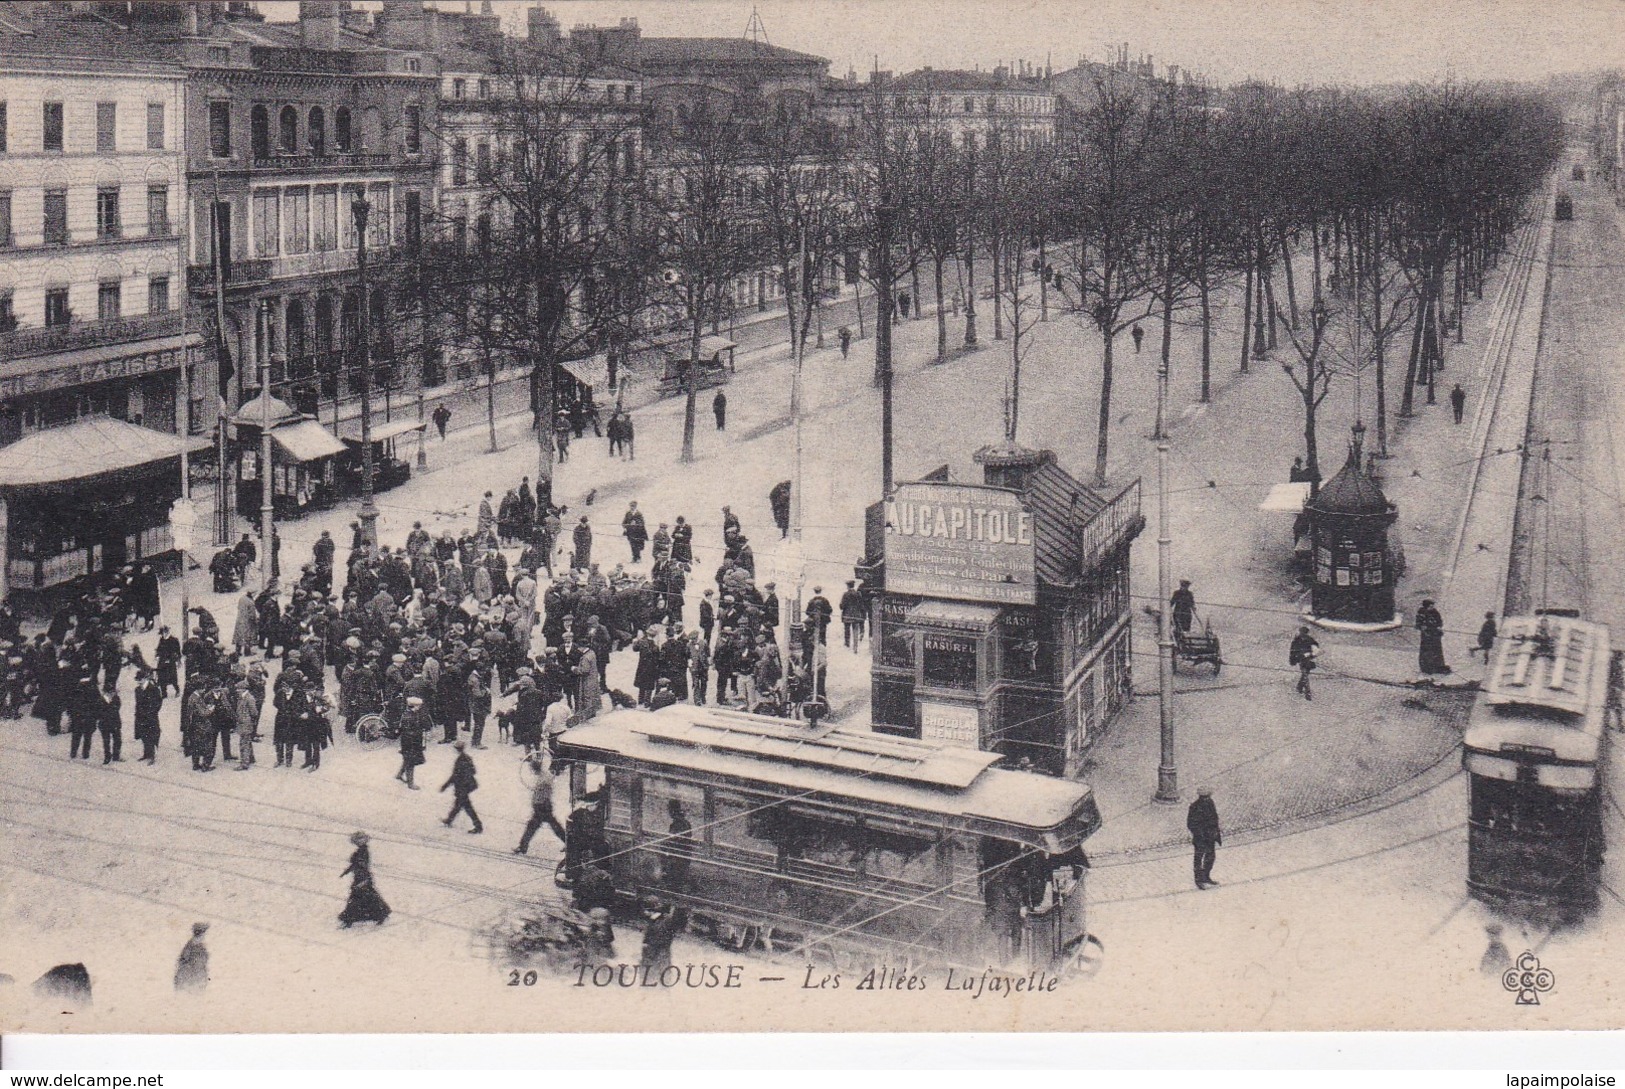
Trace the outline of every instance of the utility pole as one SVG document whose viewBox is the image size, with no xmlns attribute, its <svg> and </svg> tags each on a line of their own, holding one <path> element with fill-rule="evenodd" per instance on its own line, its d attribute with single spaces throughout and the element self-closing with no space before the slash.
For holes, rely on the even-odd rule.
<svg viewBox="0 0 1625 1089">
<path fill-rule="evenodd" d="M 893 304 L 893 272 L 891 248 L 892 219 L 895 211 L 888 198 L 883 198 L 877 209 L 877 224 L 878 228 L 876 278 L 878 291 L 876 323 L 876 360 L 882 392 L 882 459 L 883 495 L 889 496 L 893 489 L 893 380 L 891 308 Z"/>
<path fill-rule="evenodd" d="M 231 527 L 231 489 L 227 443 L 229 376 L 222 374 L 218 383 L 217 395 L 215 545 L 220 546 L 230 545 Z M 211 212 L 211 248 L 214 276 L 214 301 L 217 331 L 217 367 L 228 366 L 229 353 L 224 297 L 225 275 L 224 235 L 219 187 L 219 174 L 217 168 L 214 173 L 214 191 Z"/>
<path fill-rule="evenodd" d="M 804 514 L 803 408 L 802 403 L 805 336 L 796 335 L 791 393 L 791 412 L 794 431 L 794 459 L 791 492 L 791 537 L 794 553 L 792 557 L 796 565 L 794 604 L 790 622 L 786 627 L 785 659 L 787 664 L 802 628 L 804 584 L 806 580 L 806 564 L 803 540 Z M 800 282 L 795 286 L 802 301 L 806 300 L 807 262 L 806 220 L 803 216 L 801 233 Z M 813 667 L 810 659 L 804 663 L 809 670 Z"/>
<path fill-rule="evenodd" d="M 1165 435 L 1157 441 L 1158 507 L 1159 516 L 1158 561 L 1159 606 L 1158 611 L 1158 647 L 1160 758 L 1155 801 L 1168 804 L 1178 802 L 1179 796 L 1175 751 L 1175 727 L 1173 711 L 1172 620 L 1170 613 L 1170 569 L 1171 547 L 1167 470 L 1169 443 Z M 1158 374 L 1158 417 L 1162 417 L 1166 402 L 1168 387 L 1168 368 L 1166 362 L 1160 362 Z"/>
<path fill-rule="evenodd" d="M 370 308 L 367 268 L 367 231 L 370 205 L 363 196 L 352 200 L 351 208 L 357 236 L 360 297 L 357 309 L 357 333 L 361 380 L 362 495 L 359 516 L 363 553 L 369 557 L 377 550 L 377 512 L 373 499 L 374 461 L 370 420 L 371 411 Z"/>
<path fill-rule="evenodd" d="M 261 591 L 270 589 L 273 579 L 274 509 L 270 399 L 274 330 L 269 308 L 269 300 L 262 300 L 260 314 L 263 331 L 263 348 L 259 355 L 259 379 L 261 404 L 260 439 L 261 512 L 260 525 L 261 549 Z"/>
</svg>

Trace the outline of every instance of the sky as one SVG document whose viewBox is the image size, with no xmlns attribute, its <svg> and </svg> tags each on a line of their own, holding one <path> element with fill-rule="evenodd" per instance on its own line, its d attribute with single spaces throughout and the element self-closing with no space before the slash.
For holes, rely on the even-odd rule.
<svg viewBox="0 0 1625 1089">
<path fill-rule="evenodd" d="M 1538 80 L 1559 73 L 1625 66 L 1625 0 L 756 0 L 553 0 L 544 4 L 567 29 L 578 23 L 616 24 L 622 17 L 636 17 L 646 35 L 742 37 L 755 6 L 772 43 L 826 57 L 835 76 L 878 67 L 900 72 L 929 65 L 939 68 L 988 67 L 1018 59 L 1065 69 L 1126 42 L 1131 56 L 1151 54 L 1159 68 L 1173 63 L 1224 84 L 1257 77 L 1286 85 L 1335 83 L 1362 84 L 1420 81 Z M 525 2 L 497 2 L 494 8 L 515 27 L 523 27 Z M 262 3 L 268 18 L 292 19 L 296 4 Z M 439 6 L 460 11 L 462 0 L 435 0 Z"/>
</svg>

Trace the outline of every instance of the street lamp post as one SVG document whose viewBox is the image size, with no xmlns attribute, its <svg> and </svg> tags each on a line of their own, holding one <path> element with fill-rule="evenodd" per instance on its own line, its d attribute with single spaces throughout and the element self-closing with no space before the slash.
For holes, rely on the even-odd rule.
<svg viewBox="0 0 1625 1089">
<path fill-rule="evenodd" d="M 357 237 L 360 296 L 357 311 L 358 350 L 360 359 L 361 395 L 362 496 L 359 516 L 363 553 L 369 556 L 376 550 L 378 512 L 374 503 L 373 492 L 374 458 L 370 425 L 371 403 L 370 316 L 367 267 L 367 230 L 370 205 L 362 196 L 352 200 L 351 208 Z"/>
<path fill-rule="evenodd" d="M 1179 798 L 1175 749 L 1175 727 L 1173 711 L 1172 620 L 1170 613 L 1170 563 L 1171 545 L 1167 473 L 1169 442 L 1163 434 L 1157 441 L 1158 505 L 1159 517 L 1158 552 L 1158 583 L 1159 587 L 1158 638 L 1160 756 L 1157 788 L 1154 798 L 1157 802 L 1174 804 Z M 1158 362 L 1158 419 L 1163 418 L 1168 388 L 1168 368 L 1165 362 Z"/>
<path fill-rule="evenodd" d="M 260 532 L 261 542 L 261 590 L 269 589 L 272 581 L 274 532 L 273 522 L 274 512 L 270 402 L 274 332 L 268 300 L 262 300 L 261 313 L 264 331 L 264 345 L 259 362 L 259 378 L 261 405 L 260 440 L 261 506 Z"/>
</svg>

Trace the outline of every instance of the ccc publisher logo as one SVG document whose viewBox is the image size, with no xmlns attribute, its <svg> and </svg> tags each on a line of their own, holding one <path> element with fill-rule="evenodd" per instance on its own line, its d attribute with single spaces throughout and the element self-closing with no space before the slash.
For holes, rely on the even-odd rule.
<svg viewBox="0 0 1625 1089">
<path fill-rule="evenodd" d="M 1515 1005 L 1540 1005 L 1539 994 L 1551 991 L 1555 985 L 1555 977 L 1551 970 L 1541 967 L 1538 957 L 1531 952 L 1525 951 L 1517 960 L 1514 966 L 1506 970 L 1502 978 L 1504 989 L 1517 995 Z"/>
</svg>

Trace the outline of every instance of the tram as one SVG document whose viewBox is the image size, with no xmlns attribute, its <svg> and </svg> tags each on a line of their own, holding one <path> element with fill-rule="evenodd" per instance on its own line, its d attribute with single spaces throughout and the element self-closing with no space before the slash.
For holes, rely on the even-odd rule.
<svg viewBox="0 0 1625 1089">
<path fill-rule="evenodd" d="M 1085 857 L 1081 845 L 1100 825 L 1099 811 L 1087 785 L 996 767 L 999 754 L 836 727 L 812 727 L 735 711 L 678 704 L 652 713 L 626 709 L 600 716 L 560 736 L 557 757 L 571 763 L 571 797 L 602 806 L 602 861 L 623 904 L 653 896 L 687 909 L 695 929 L 740 947 L 750 944 L 839 967 L 897 963 L 1089 970 L 1101 947 L 1085 930 Z"/>
<path fill-rule="evenodd" d="M 1545 614 L 1507 618 L 1498 634 L 1486 680 L 1470 718 L 1464 741 L 1464 764 L 1470 780 L 1468 887 L 1474 897 L 1518 914 L 1569 921 L 1596 906 L 1603 842 L 1598 774 L 1609 679 L 1610 649 L 1608 628 L 1570 616 Z"/>
</svg>

